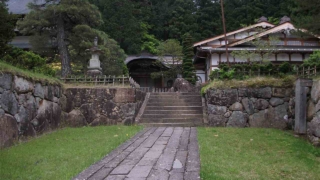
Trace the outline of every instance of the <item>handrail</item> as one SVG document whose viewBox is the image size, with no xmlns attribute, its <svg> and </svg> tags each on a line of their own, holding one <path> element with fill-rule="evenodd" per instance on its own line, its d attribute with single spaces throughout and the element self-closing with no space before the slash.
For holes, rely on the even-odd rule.
<svg viewBox="0 0 320 180">
<path fill-rule="evenodd" d="M 140 88 L 140 85 L 136 82 L 135 82 L 133 78 L 128 76 L 120 76 L 118 77 L 109 75 L 109 76 L 104 75 L 100 76 L 73 76 L 71 75 L 64 78 L 61 78 L 62 81 L 66 83 L 76 83 L 85 84 L 104 85 L 109 85 L 111 84 L 113 86 L 117 85 L 122 86 L 128 85 L 132 87 L 133 88 Z"/>
</svg>

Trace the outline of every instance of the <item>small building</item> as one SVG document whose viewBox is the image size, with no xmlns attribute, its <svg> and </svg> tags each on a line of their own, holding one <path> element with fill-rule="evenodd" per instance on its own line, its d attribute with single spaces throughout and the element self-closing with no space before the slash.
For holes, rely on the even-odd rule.
<svg viewBox="0 0 320 180">
<path fill-rule="evenodd" d="M 31 0 L 9 0 L 7 3 L 8 12 L 17 15 L 18 15 L 19 19 L 23 19 L 27 13 L 28 14 L 30 11 L 29 7 L 28 9 L 28 4 L 31 3 L 36 3 L 36 4 L 41 6 L 46 4 L 46 1 L 44 0 L 35 0 L 37 1 Z M 30 36 L 22 35 L 17 28 L 15 28 L 15 32 L 16 36 L 15 37 L 9 44 L 22 49 L 27 50 L 31 49 L 32 47 L 30 43 Z"/>
<path fill-rule="evenodd" d="M 172 64 L 171 56 L 169 56 L 159 57 L 146 52 L 142 52 L 141 54 L 137 55 L 130 55 L 126 58 L 125 63 L 127 66 L 129 71 L 129 75 L 142 87 L 157 88 L 171 88 L 175 79 L 173 78 L 167 78 L 163 77 L 155 79 L 151 78 L 151 73 L 156 72 L 163 72 L 169 69 Z"/>
<path fill-rule="evenodd" d="M 225 43 L 224 34 L 201 41 L 194 44 L 195 55 L 194 62 L 197 72 L 197 76 L 201 76 L 205 78 L 205 82 L 209 80 L 209 76 L 212 71 L 218 68 L 221 63 L 227 63 L 226 44 L 228 48 L 229 60 L 229 64 L 246 63 L 250 62 L 250 59 L 241 59 L 237 57 L 233 57 L 231 53 L 235 51 L 256 51 L 257 47 L 252 44 L 254 40 L 258 39 L 268 44 L 271 44 L 270 37 L 272 36 L 278 39 L 273 45 L 273 49 L 267 49 L 264 51 L 272 51 L 268 58 L 272 63 L 279 64 L 285 62 L 289 62 L 293 64 L 300 64 L 306 59 L 315 51 L 320 49 L 319 37 L 317 36 L 308 35 L 305 33 L 299 33 L 287 16 L 286 16 L 281 19 L 280 23 L 276 25 L 269 23 L 265 17 L 261 17 L 256 24 L 233 31 L 226 34 L 227 38 L 227 43 Z M 305 30 L 300 30 L 305 32 Z"/>
</svg>

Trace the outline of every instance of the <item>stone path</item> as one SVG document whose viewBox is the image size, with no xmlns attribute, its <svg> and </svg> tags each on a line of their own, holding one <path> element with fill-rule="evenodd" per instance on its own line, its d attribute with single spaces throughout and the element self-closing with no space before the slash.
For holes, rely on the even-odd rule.
<svg viewBox="0 0 320 180">
<path fill-rule="evenodd" d="M 199 152 L 197 136 L 197 129 L 193 127 L 174 127 L 155 127 L 145 129 L 134 137 L 126 142 L 106 156 L 102 160 L 91 166 L 78 175 L 74 180 L 184 180 L 196 180 L 200 179 L 200 167 Z"/>
</svg>

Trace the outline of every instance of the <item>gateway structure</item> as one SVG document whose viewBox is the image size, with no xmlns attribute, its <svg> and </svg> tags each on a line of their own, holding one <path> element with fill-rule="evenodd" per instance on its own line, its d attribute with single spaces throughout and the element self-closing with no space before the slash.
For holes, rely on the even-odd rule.
<svg viewBox="0 0 320 180">
<path fill-rule="evenodd" d="M 270 40 L 272 36 L 277 38 L 277 41 L 272 45 L 272 49 L 265 49 L 265 51 L 272 51 L 268 58 L 272 63 L 279 64 L 285 62 L 295 63 L 297 64 L 302 63 L 304 59 L 306 59 L 315 51 L 320 49 L 319 37 L 300 33 L 297 30 L 291 22 L 289 18 L 285 16 L 281 19 L 280 23 L 276 25 L 269 23 L 265 17 L 261 17 L 258 22 L 258 23 L 226 34 L 227 38 L 227 43 L 225 43 L 224 34 L 205 40 L 198 42 L 194 44 L 195 54 L 194 62 L 197 72 L 197 76 L 202 78 L 202 81 L 208 81 L 211 71 L 218 69 L 219 64 L 223 63 L 227 63 L 226 46 L 228 47 L 229 60 L 229 64 L 246 63 L 250 62 L 250 59 L 241 59 L 237 57 L 234 57 L 230 54 L 234 51 L 257 51 L 257 47 L 254 46 L 252 42 L 258 39 L 268 44 L 272 43 Z"/>
</svg>

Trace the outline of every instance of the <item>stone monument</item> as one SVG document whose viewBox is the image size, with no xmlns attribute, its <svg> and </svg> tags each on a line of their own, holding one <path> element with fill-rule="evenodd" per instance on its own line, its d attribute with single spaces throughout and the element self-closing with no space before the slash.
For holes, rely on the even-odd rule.
<svg viewBox="0 0 320 180">
<path fill-rule="evenodd" d="M 97 36 L 94 40 L 94 46 L 91 48 L 87 50 L 90 51 L 92 55 L 91 60 L 90 58 L 87 74 L 89 76 L 95 76 L 102 75 L 102 68 L 100 67 L 101 63 L 100 65 L 99 55 L 103 52 L 98 48 L 98 38 Z"/>
</svg>

